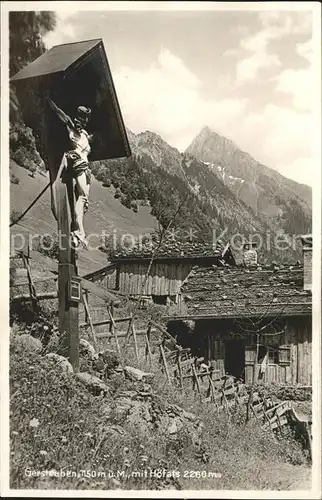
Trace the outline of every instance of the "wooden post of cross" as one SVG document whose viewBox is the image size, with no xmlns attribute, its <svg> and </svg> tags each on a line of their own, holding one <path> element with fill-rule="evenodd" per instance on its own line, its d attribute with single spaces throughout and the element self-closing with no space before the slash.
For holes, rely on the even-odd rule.
<svg viewBox="0 0 322 500">
<path fill-rule="evenodd" d="M 54 213 L 57 219 L 57 224 L 59 247 L 58 282 L 59 310 L 59 329 L 61 335 L 66 335 L 68 342 L 68 346 L 69 358 L 75 372 L 79 370 L 79 303 L 77 299 L 70 294 L 72 281 L 77 275 L 76 256 L 75 251 L 72 246 L 71 235 L 72 216 L 74 209 L 73 180 L 64 168 L 61 170 L 62 176 L 56 177 L 52 187 L 52 205 Z"/>
</svg>

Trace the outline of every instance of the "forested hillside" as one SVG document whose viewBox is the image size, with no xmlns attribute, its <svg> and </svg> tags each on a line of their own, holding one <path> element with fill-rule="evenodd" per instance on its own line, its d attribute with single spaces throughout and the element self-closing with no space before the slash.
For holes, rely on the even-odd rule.
<svg viewBox="0 0 322 500">
<path fill-rule="evenodd" d="M 11 11 L 9 18 L 9 48 L 10 52 L 9 63 L 10 78 L 26 65 L 41 55 L 45 50 L 45 46 L 43 40 L 44 35 L 55 28 L 56 22 L 55 13 L 47 11 Z M 23 167 L 31 171 L 33 175 L 39 170 L 44 170 L 45 166 L 36 148 L 34 136 L 31 129 L 25 126 L 21 116 L 19 105 L 13 86 L 10 86 L 10 131 L 9 135 L 10 153 L 10 157 Z"/>
</svg>

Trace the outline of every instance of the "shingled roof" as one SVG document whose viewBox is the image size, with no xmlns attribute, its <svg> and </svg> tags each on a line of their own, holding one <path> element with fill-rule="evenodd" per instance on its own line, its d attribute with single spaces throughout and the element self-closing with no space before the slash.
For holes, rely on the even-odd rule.
<svg viewBox="0 0 322 500">
<path fill-rule="evenodd" d="M 220 319 L 227 318 L 269 316 L 280 315 L 287 316 L 311 314 L 312 306 L 311 293 L 303 290 L 303 268 L 300 263 L 293 266 L 278 266 L 274 265 L 262 267 L 251 268 L 226 266 L 221 268 L 214 265 L 206 267 L 194 267 L 188 277 L 182 288 L 183 294 L 187 309 L 187 316 L 194 318 L 209 318 Z"/>
</svg>

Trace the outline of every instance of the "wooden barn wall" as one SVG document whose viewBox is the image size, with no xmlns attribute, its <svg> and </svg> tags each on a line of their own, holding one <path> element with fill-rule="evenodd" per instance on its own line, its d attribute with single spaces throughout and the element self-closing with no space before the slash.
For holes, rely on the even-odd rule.
<svg viewBox="0 0 322 500">
<path fill-rule="evenodd" d="M 105 276 L 99 276 L 94 278 L 93 281 L 94 282 L 99 285 L 106 289 L 110 289 L 112 290 L 117 288 L 117 272 L 116 267 L 112 269 L 107 271 Z"/>
<path fill-rule="evenodd" d="M 280 337 L 278 347 L 290 347 L 290 363 L 267 364 L 268 365 L 263 377 L 258 383 L 267 383 L 312 385 L 312 337 L 311 318 L 307 317 L 296 317 L 285 320 L 285 334 Z M 234 337 L 234 325 L 229 321 L 201 321 L 196 321 L 195 332 L 196 338 L 200 337 L 200 343 L 205 346 L 204 337 L 208 337 L 207 344 L 202 353 L 206 359 L 211 361 L 216 370 L 221 370 L 224 374 L 225 368 L 225 341 L 230 340 Z M 253 364 L 251 360 L 251 353 L 250 346 L 254 346 L 256 342 L 254 336 L 244 336 L 245 350 L 245 379 L 246 383 L 251 383 L 253 378 Z M 276 347 L 274 336 L 266 336 L 261 342 L 266 346 Z M 256 365 L 256 378 L 258 381 L 258 375 L 260 368 L 260 364 Z"/>
<path fill-rule="evenodd" d="M 220 376 L 225 374 L 225 344 L 223 340 L 218 340 L 215 336 L 211 335 L 208 340 L 208 345 L 207 360 L 212 362 L 212 368 L 220 372 Z"/>
<path fill-rule="evenodd" d="M 194 338 L 191 343 L 196 355 L 205 357 L 206 361 L 211 361 L 213 369 L 218 370 L 222 376 L 224 375 L 225 345 L 224 341 L 225 335 L 222 331 L 218 330 L 213 321 L 196 321 L 195 326 L 195 333 Z"/>
<path fill-rule="evenodd" d="M 312 333 L 311 322 L 302 318 L 299 319 L 292 321 L 289 333 L 289 342 L 292 343 L 292 371 L 291 376 L 293 381 L 295 380 L 304 385 L 312 385 Z"/>
<path fill-rule="evenodd" d="M 142 293 L 145 295 L 168 295 L 172 296 L 177 295 L 183 280 L 189 275 L 190 267 L 186 264 L 172 264 L 155 262 L 152 266 L 143 291 L 143 286 L 148 267 L 148 263 L 125 263 L 120 266 L 119 275 L 119 291 L 132 295 L 138 295 Z"/>
</svg>

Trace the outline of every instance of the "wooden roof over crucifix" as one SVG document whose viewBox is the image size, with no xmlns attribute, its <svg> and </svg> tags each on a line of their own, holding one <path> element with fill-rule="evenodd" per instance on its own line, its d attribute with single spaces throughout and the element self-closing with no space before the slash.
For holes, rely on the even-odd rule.
<svg viewBox="0 0 322 500">
<path fill-rule="evenodd" d="M 26 126 L 32 127 L 37 142 L 37 146 L 45 161 L 53 157 L 55 163 L 62 155 L 66 140 L 58 126 L 53 124 L 53 117 L 44 99 L 46 93 L 61 108 L 69 115 L 73 117 L 78 106 L 83 105 L 91 108 L 92 116 L 88 129 L 94 136 L 90 161 L 126 157 L 130 156 L 131 152 L 111 72 L 102 39 L 82 41 L 54 46 L 24 68 L 10 79 L 15 88 Z"/>
</svg>

